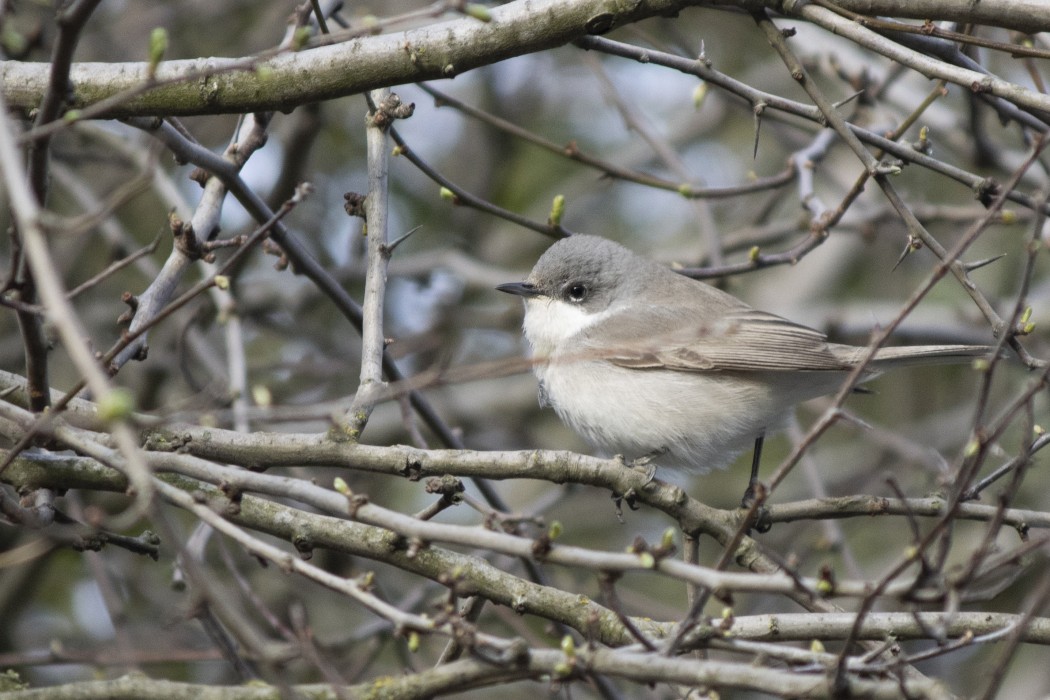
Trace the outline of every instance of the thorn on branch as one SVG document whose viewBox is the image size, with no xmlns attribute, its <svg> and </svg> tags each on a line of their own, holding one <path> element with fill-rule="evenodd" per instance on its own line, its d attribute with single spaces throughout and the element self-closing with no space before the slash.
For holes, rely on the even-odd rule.
<svg viewBox="0 0 1050 700">
<path fill-rule="evenodd" d="M 849 96 L 837 102 L 833 103 L 834 108 L 839 108 L 849 103 L 854 100 L 862 97 L 866 94 L 866 90 L 861 89 L 856 91 Z"/>
<path fill-rule="evenodd" d="M 761 124 L 762 116 L 767 105 L 765 102 L 758 102 L 753 105 L 754 125 L 753 159 L 757 159 L 757 153 L 759 146 Z"/>
<path fill-rule="evenodd" d="M 963 267 L 968 273 L 995 262 L 1007 256 L 1006 252 L 998 255 L 975 261 L 966 263 L 962 263 Z"/>
<path fill-rule="evenodd" d="M 910 235 L 907 244 L 898 258 L 893 267 L 892 270 L 896 270 L 905 259 L 907 256 L 923 247 L 923 243 L 919 238 Z"/>
<path fill-rule="evenodd" d="M 382 252 L 388 257 L 392 254 L 397 247 L 411 236 L 422 228 L 422 225 L 418 225 L 411 229 L 400 237 L 388 244 L 384 244 L 382 247 Z M 388 344 L 393 341 L 390 338 L 385 341 Z"/>
</svg>

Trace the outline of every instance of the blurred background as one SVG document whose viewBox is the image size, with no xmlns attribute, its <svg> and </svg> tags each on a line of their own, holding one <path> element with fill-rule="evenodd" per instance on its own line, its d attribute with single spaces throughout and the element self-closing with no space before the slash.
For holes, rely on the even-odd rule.
<svg viewBox="0 0 1050 700">
<path fill-rule="evenodd" d="M 731 187 L 783 173 L 795 154 L 821 138 L 819 125 L 769 109 L 758 122 L 749 102 L 677 71 L 567 46 L 473 70 L 448 81 L 393 87 L 416 111 L 395 128 L 418 156 L 462 190 L 544 225 L 556 196 L 565 196 L 564 228 L 605 236 L 668 264 L 709 269 L 745 262 L 755 245 L 762 254 L 787 251 L 808 239 L 814 202 L 834 210 L 862 172 L 857 158 L 837 140 L 812 167 L 812 190 L 791 175 L 780 186 L 730 197 L 686 199 L 679 192 L 623 181 L 508 133 L 498 120 L 624 169 L 699 188 Z M 359 335 L 311 282 L 256 252 L 232 273 L 233 309 L 221 309 L 205 295 L 151 332 L 148 360 L 127 364 L 116 377 L 145 412 L 171 421 L 233 426 L 225 325 L 232 312 L 242 323 L 253 430 L 323 432 L 356 390 L 360 361 Z M 201 682 L 230 682 L 232 674 L 188 612 L 193 602 L 172 583 L 172 549 L 156 564 L 117 549 L 82 554 L 41 543 L 41 552 L 6 565 L 0 584 L 0 667 L 14 666 L 35 685 L 50 685 L 147 664 L 151 675 Z M 522 279 L 553 238 L 441 196 L 441 187 L 402 156 L 390 162 L 390 237 L 419 229 L 397 248 L 390 265 L 385 336 L 406 375 L 524 356 L 520 302 L 493 287 Z M 95 210 L 118 188 L 139 180 L 141 186 L 96 228 L 73 235 L 54 234 L 49 241 L 70 289 L 159 237 L 156 250 L 73 300 L 99 350 L 120 336 L 121 292 L 141 293 L 171 249 L 170 210 L 188 220 L 201 192 L 188 173 L 143 133 L 117 122 L 99 120 L 60 132 L 54 142 L 50 208 L 63 217 Z M 772 498 L 773 504 L 822 495 L 895 495 L 888 478 L 911 498 L 942 491 L 971 434 L 982 378 L 970 366 L 904 370 L 879 379 L 846 404 L 858 421 L 840 423 L 819 440 Z M 757 306 L 859 345 L 892 320 L 938 262 L 926 248 L 901 258 L 908 232 L 871 181 L 821 244 L 793 263 L 708 280 Z M 274 114 L 268 144 L 249 160 L 243 175 L 273 206 L 303 180 L 317 188 L 285 223 L 357 300 L 364 289 L 363 222 L 344 213 L 344 192 L 366 192 L 365 99 L 355 96 Z M 164 26 L 171 37 L 167 58 L 246 55 L 278 44 L 293 6 L 287 3 L 185 1 L 177 3 L 105 2 L 86 25 L 77 61 L 145 61 L 150 30 Z M 425 639 L 421 653 L 408 657 L 398 641 L 374 633 L 383 623 L 331 592 L 268 572 L 229 543 L 215 542 L 207 555 L 230 576 L 217 582 L 238 599 L 249 589 L 272 611 L 304 606 L 317 639 L 348 679 L 431 664 L 443 642 Z M 821 88 L 854 123 L 881 134 L 896 129 L 930 93 L 935 83 L 804 22 L 782 22 L 798 31 L 790 41 Z M 698 8 L 620 29 L 609 38 L 696 59 L 752 88 L 810 104 L 747 14 Z M 535 378 L 521 372 L 422 389 L 470 449 L 590 449 L 537 402 Z M 950 85 L 900 138 L 910 144 L 926 126 L 933 157 L 974 175 L 1006 182 L 1027 154 L 1026 137 L 963 89 Z M 563 523 L 563 542 L 620 552 L 639 535 L 654 543 L 673 522 L 657 511 L 623 511 L 621 524 L 609 494 L 597 489 L 512 479 L 493 484 L 514 511 Z M 827 565 L 850 578 L 876 577 L 912 539 L 904 517 L 778 524 L 761 542 L 808 576 Z M 964 256 L 967 261 L 1006 256 L 971 275 L 1000 315 L 1009 318 L 1018 300 L 1034 223 L 1032 211 L 1010 204 Z M 949 249 L 986 211 L 968 186 L 915 165 L 904 164 L 891 182 L 933 236 Z M 948 276 L 910 314 L 895 337 L 901 343 L 994 343 L 989 325 L 960 283 Z M 5 48 L 12 59 L 46 61 L 55 30 L 49 5 L 24 2 L 5 17 Z M 445 590 L 437 584 L 404 580 L 381 565 L 319 550 L 315 559 L 345 576 L 376 568 L 381 595 L 410 609 L 427 609 Z M 303 468 L 288 472 L 327 485 L 338 474 L 378 504 L 411 514 L 431 501 L 416 483 L 372 475 Z M 688 608 L 681 583 L 627 575 L 618 587 L 628 613 L 674 621 Z M 444 446 L 395 400 L 378 407 L 361 438 L 368 444 Z M 659 472 L 708 505 L 734 509 L 744 488 L 750 454 L 723 472 L 700 476 Z M 1001 696 L 1032 699 L 1050 692 L 1050 675 L 1037 647 L 1020 650 Z M 964 694 L 995 650 L 984 645 L 919 666 Z M 1039 254 L 1029 283 L 1036 330 L 1024 343 L 1035 356 L 1046 356 L 1047 256 Z M 763 474 L 769 474 L 828 403 L 820 399 L 800 408 L 797 428 L 767 441 Z M 1041 553 L 982 610 L 1018 611 L 1032 578 L 1047 575 L 1045 553 Z M 988 411 L 994 416 L 1024 388 L 1028 374 L 1018 363 L 999 367 L 989 386 Z M 236 116 L 183 119 L 192 136 L 217 153 L 227 146 Z M 0 370 L 24 373 L 23 350 L 14 313 L 0 314 Z M 554 645 L 558 639 L 543 621 L 495 609 L 496 629 Z M 977 59 L 1005 80 L 1033 86 L 1031 62 L 977 49 Z M 1046 465 L 1035 462 L 1013 506 L 1046 511 Z M 373 13 L 391 17 L 428 6 L 424 2 L 348 3 L 341 13 L 352 24 Z M 548 566 L 553 585 L 597 598 L 600 593 L 591 573 Z M 983 523 L 957 525 L 951 560 L 965 562 L 985 531 Z M 80 378 L 57 342 L 50 361 L 52 386 L 65 390 Z M 231 198 L 224 209 L 221 237 L 250 233 L 255 224 Z M 69 492 L 70 512 L 113 508 L 119 497 Z M 1017 454 L 1023 420 L 999 439 L 989 469 Z M 38 539 L 32 532 L 0 526 L 0 547 L 11 553 Z M 1036 166 L 1020 182 L 1023 191 L 1047 190 L 1046 171 Z M 736 615 L 771 611 L 768 599 L 737 599 Z M 316 672 L 302 659 L 291 664 L 290 680 L 317 680 Z M 484 119 L 435 100 L 433 89 L 488 115 Z M 514 698 L 555 689 L 525 682 L 510 688 Z M 476 522 L 477 514 L 461 507 L 441 516 L 451 522 Z M 722 552 L 704 540 L 700 560 L 711 564 Z M 1035 422 L 1046 421 L 1046 394 L 1034 401 Z M 428 17 L 399 23 L 396 30 L 438 21 Z M 1001 546 L 1016 547 L 1016 533 L 1002 531 Z M 989 29 L 985 34 L 1005 43 L 1008 33 Z M 195 521 L 181 514 L 187 538 Z M 876 100 L 854 94 L 878 88 Z"/>
</svg>

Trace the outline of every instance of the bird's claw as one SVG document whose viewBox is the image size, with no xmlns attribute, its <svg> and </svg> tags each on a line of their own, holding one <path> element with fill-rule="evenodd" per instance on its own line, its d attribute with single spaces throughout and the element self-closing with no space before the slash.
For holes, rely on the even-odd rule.
<svg viewBox="0 0 1050 700">
<path fill-rule="evenodd" d="M 749 534 L 752 529 L 761 534 L 768 532 L 772 526 L 772 520 L 770 512 L 764 505 L 760 504 L 756 506 L 756 492 L 755 483 L 750 483 L 745 491 L 741 503 L 741 507 L 746 511 L 752 511 L 748 530 Z M 758 490 L 764 491 L 764 487 L 760 484 Z"/>
<path fill-rule="evenodd" d="M 623 495 L 615 493 L 610 495 L 613 500 L 615 505 L 617 518 L 621 525 L 624 521 L 622 511 L 622 504 L 626 503 L 630 510 L 638 510 L 637 499 L 637 494 L 634 488 L 630 488 Z"/>
<path fill-rule="evenodd" d="M 645 486 L 653 481 L 656 474 L 657 466 L 654 462 L 656 459 L 667 453 L 668 449 L 664 447 L 627 462 L 621 454 L 616 457 L 629 468 L 642 472 L 646 477 Z"/>
</svg>

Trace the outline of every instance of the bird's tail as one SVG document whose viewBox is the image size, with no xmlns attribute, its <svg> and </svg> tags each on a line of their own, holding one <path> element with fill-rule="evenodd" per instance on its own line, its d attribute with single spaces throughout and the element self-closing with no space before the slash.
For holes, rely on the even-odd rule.
<svg viewBox="0 0 1050 700">
<path fill-rule="evenodd" d="M 942 364 L 959 364 L 983 357 L 991 357 L 995 351 L 994 347 L 986 346 L 960 345 L 924 345 L 920 346 L 903 346 L 882 348 L 877 351 L 871 363 L 871 368 L 876 371 L 900 367 Z M 841 358 L 849 364 L 859 363 L 867 355 L 867 349 L 862 347 L 849 347 L 847 351 L 850 356 Z"/>
</svg>

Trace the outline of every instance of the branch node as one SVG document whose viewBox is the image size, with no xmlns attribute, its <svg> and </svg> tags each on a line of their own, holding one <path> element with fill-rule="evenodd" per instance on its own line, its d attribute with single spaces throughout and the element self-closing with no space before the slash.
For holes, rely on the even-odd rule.
<svg viewBox="0 0 1050 700">
<path fill-rule="evenodd" d="M 343 194 L 344 200 L 344 209 L 348 216 L 361 218 L 363 220 L 367 220 L 365 206 L 366 195 L 355 192 L 347 192 Z"/>
<path fill-rule="evenodd" d="M 402 103 L 401 98 L 395 93 L 391 93 L 376 106 L 374 111 L 368 117 L 368 125 L 384 130 L 390 127 L 396 119 L 406 119 L 412 116 L 415 107 L 414 103 Z"/>
</svg>

